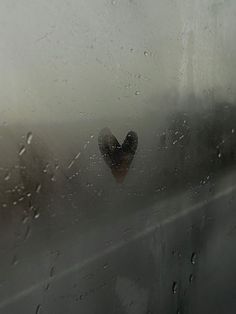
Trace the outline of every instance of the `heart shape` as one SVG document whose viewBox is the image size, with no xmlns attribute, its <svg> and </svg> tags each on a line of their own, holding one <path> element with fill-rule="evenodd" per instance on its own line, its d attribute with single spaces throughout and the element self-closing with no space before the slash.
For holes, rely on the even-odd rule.
<svg viewBox="0 0 236 314">
<path fill-rule="evenodd" d="M 99 148 L 104 159 L 107 164 L 111 169 L 113 175 L 118 183 L 122 183 L 129 170 L 131 164 L 133 160 L 138 144 L 138 138 L 137 134 L 133 131 L 129 131 L 122 145 L 118 141 L 108 128 L 105 128 L 101 130 L 98 138 L 98 142 Z"/>
</svg>

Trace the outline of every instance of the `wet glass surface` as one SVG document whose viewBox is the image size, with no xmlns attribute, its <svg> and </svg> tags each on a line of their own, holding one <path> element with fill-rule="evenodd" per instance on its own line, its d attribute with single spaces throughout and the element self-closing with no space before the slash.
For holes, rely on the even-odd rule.
<svg viewBox="0 0 236 314">
<path fill-rule="evenodd" d="M 178 1 L 98 0 L 21 2 L 2 0 L 0 4 L 1 59 L 0 113 L 0 313 L 7 314 L 24 313 L 49 314 L 80 313 L 85 314 L 208 313 L 220 311 L 228 314 L 235 313 L 235 262 L 234 241 L 236 227 L 235 204 L 236 124 L 235 20 L 236 6 L 234 1 Z"/>
</svg>

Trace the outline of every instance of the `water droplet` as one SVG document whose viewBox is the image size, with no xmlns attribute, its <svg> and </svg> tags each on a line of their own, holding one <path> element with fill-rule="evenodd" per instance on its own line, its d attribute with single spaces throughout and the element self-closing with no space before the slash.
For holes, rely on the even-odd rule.
<svg viewBox="0 0 236 314">
<path fill-rule="evenodd" d="M 6 174 L 4 178 L 5 181 L 8 181 L 9 180 L 11 176 L 10 172 L 6 173 Z"/>
<path fill-rule="evenodd" d="M 40 304 L 38 305 L 37 305 L 35 314 L 40 314 L 42 306 Z"/>
<path fill-rule="evenodd" d="M 41 184 L 38 184 L 36 188 L 36 193 L 40 193 L 41 189 L 42 185 L 41 187 Z"/>
<path fill-rule="evenodd" d="M 54 267 L 55 266 L 51 267 L 50 272 L 50 277 L 53 277 L 55 273 L 55 268 Z"/>
<path fill-rule="evenodd" d="M 197 256 L 197 255 L 194 251 L 191 256 L 191 262 L 194 266 L 196 264 Z"/>
<path fill-rule="evenodd" d="M 87 184 L 86 182 L 86 187 L 89 187 L 87 188 L 93 187 L 93 184 L 88 182 Z"/>
<path fill-rule="evenodd" d="M 176 295 L 178 286 L 177 282 L 174 281 L 172 285 L 172 291 L 174 295 L 175 293 Z"/>
<path fill-rule="evenodd" d="M 24 218 L 23 216 L 22 223 L 25 224 L 29 221 L 29 217 L 28 216 L 25 216 Z"/>
<path fill-rule="evenodd" d="M 80 156 L 81 153 L 79 152 L 75 157 L 74 159 L 77 160 Z"/>
<path fill-rule="evenodd" d="M 149 55 L 148 51 L 144 51 L 144 55 L 147 56 Z"/>
<path fill-rule="evenodd" d="M 27 226 L 24 237 L 24 240 L 27 240 L 29 238 L 31 231 L 30 226 Z"/>
<path fill-rule="evenodd" d="M 38 210 L 34 209 L 34 214 L 33 215 L 34 219 L 38 219 L 40 216 L 40 214 Z"/>
<path fill-rule="evenodd" d="M 235 133 L 235 129 L 234 128 L 230 131 L 233 133 Z"/>
<path fill-rule="evenodd" d="M 138 96 L 136 95 L 140 95 L 140 91 L 135 91 L 135 95 Z"/>
<path fill-rule="evenodd" d="M 125 85 L 126 90 L 127 89 L 131 88 L 131 84 L 126 84 L 128 85 Z"/>
<path fill-rule="evenodd" d="M 222 155 L 220 151 L 218 154 L 218 158 L 221 158 Z"/>
<path fill-rule="evenodd" d="M 51 176 L 51 181 L 54 182 L 56 182 L 56 179 L 54 175 Z"/>
<path fill-rule="evenodd" d="M 6 208 L 7 206 L 6 202 L 5 204 L 4 202 L 2 205 L 3 208 Z"/>
<path fill-rule="evenodd" d="M 109 264 L 106 264 L 103 266 L 104 270 L 106 270 L 109 266 Z"/>
<path fill-rule="evenodd" d="M 193 274 L 190 274 L 189 278 L 189 282 L 192 283 L 194 278 Z"/>
<path fill-rule="evenodd" d="M 20 150 L 19 151 L 19 155 L 21 156 L 25 153 L 26 149 L 25 146 L 22 146 Z"/>
<path fill-rule="evenodd" d="M 30 145 L 32 141 L 33 135 L 31 132 L 29 132 L 26 137 L 26 141 L 28 145 Z"/>
<path fill-rule="evenodd" d="M 69 163 L 68 168 L 69 169 L 74 165 L 75 161 L 73 160 Z"/>
<path fill-rule="evenodd" d="M 19 263 L 19 262 L 16 255 L 15 255 L 12 260 L 12 265 L 15 266 Z"/>
</svg>

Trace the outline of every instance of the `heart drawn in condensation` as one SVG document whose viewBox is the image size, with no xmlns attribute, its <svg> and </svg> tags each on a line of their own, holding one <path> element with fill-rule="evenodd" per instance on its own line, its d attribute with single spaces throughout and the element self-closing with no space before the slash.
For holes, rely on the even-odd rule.
<svg viewBox="0 0 236 314">
<path fill-rule="evenodd" d="M 137 134 L 133 131 L 129 131 L 122 145 L 118 141 L 108 128 L 105 128 L 101 130 L 98 138 L 98 142 L 99 148 L 104 159 L 106 163 L 111 169 L 113 175 L 118 183 L 122 183 L 124 180 L 128 172 L 138 146 L 138 138 Z"/>
</svg>

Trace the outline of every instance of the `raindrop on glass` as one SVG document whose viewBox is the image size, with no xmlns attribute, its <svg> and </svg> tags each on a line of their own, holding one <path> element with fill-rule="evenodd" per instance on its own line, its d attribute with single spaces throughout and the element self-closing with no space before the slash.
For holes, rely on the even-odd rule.
<svg viewBox="0 0 236 314">
<path fill-rule="evenodd" d="M 27 144 L 30 145 L 32 141 L 33 135 L 30 131 L 27 135 L 26 140 Z"/>
<path fill-rule="evenodd" d="M 54 175 L 51 176 L 51 181 L 54 182 L 56 182 L 56 179 Z"/>
<path fill-rule="evenodd" d="M 53 277 L 55 273 L 55 268 L 53 265 L 50 270 L 50 277 Z"/>
<path fill-rule="evenodd" d="M 192 283 L 194 278 L 193 274 L 190 274 L 189 278 L 189 282 Z"/>
<path fill-rule="evenodd" d="M 41 308 L 43 307 L 39 304 L 40 305 L 37 305 L 35 314 L 40 314 L 41 312 Z"/>
<path fill-rule="evenodd" d="M 174 295 L 175 293 L 176 295 L 178 286 L 177 282 L 173 282 L 172 287 L 172 291 Z"/>
<path fill-rule="evenodd" d="M 38 184 L 36 188 L 36 193 L 40 193 L 41 189 L 41 184 Z"/>
<path fill-rule="evenodd" d="M 23 145 L 19 151 L 19 155 L 21 156 L 25 153 L 26 149 Z"/>
<path fill-rule="evenodd" d="M 16 266 L 19 262 L 16 255 L 13 257 L 12 264 L 14 266 Z"/>
<path fill-rule="evenodd" d="M 137 96 L 140 95 L 140 91 L 135 91 L 135 95 Z"/>
<path fill-rule="evenodd" d="M 24 214 L 22 218 L 22 223 L 25 224 L 28 222 L 30 217 L 29 218 L 29 214 L 28 211 L 24 210 Z"/>
<path fill-rule="evenodd" d="M 197 255 L 194 251 L 191 256 L 191 262 L 194 266 L 196 264 L 197 256 Z"/>
<path fill-rule="evenodd" d="M 75 157 L 74 159 L 77 160 L 80 156 L 81 153 L 79 152 Z"/>
<path fill-rule="evenodd" d="M 68 168 L 69 169 L 74 165 L 75 161 L 73 160 L 69 163 Z"/>
<path fill-rule="evenodd" d="M 34 219 L 38 219 L 40 216 L 40 214 L 38 210 L 34 210 L 34 214 L 33 215 Z"/>
<path fill-rule="evenodd" d="M 27 226 L 24 237 L 24 240 L 27 240 L 29 238 L 31 231 L 30 226 Z"/>
<path fill-rule="evenodd" d="M 5 176 L 4 179 L 6 181 L 8 181 L 9 180 L 11 175 L 9 171 Z"/>
</svg>

